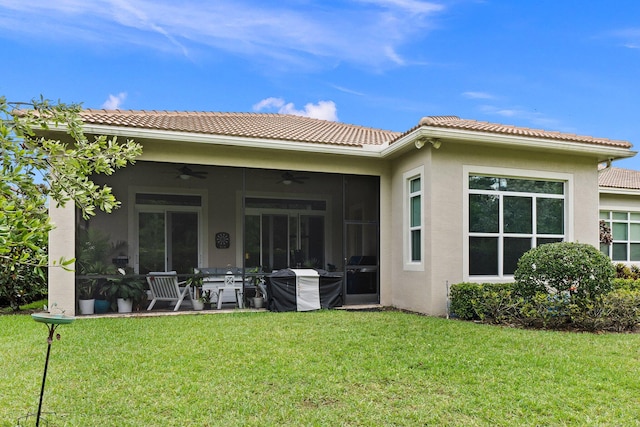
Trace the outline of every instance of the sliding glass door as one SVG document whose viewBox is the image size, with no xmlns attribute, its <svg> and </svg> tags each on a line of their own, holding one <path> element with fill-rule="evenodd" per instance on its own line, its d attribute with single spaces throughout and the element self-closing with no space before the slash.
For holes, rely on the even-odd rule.
<svg viewBox="0 0 640 427">
<path fill-rule="evenodd" d="M 145 274 L 151 271 L 176 271 L 180 274 L 192 273 L 194 267 L 198 267 L 199 257 L 199 211 L 174 211 L 167 209 L 155 209 L 151 211 L 138 211 L 138 274 Z"/>
</svg>

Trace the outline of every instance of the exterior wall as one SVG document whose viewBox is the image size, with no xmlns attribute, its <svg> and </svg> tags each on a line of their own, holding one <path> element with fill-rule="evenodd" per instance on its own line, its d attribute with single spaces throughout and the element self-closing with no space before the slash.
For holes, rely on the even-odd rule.
<svg viewBox="0 0 640 427">
<path fill-rule="evenodd" d="M 402 254 L 398 253 L 393 259 L 393 304 L 400 308 L 436 315 L 446 315 L 447 285 L 470 280 L 464 273 L 467 261 L 466 253 L 465 208 L 467 195 L 464 190 L 467 177 L 464 171 L 476 168 L 495 168 L 509 175 L 526 177 L 532 172 L 540 176 L 560 174 L 569 178 L 566 198 L 567 232 L 568 240 L 576 241 L 598 245 L 598 199 L 597 168 L 595 159 L 576 156 L 569 157 L 485 146 L 471 145 L 445 141 L 438 150 L 426 146 L 420 151 L 414 151 L 396 160 L 393 166 L 393 198 L 394 202 L 393 221 L 394 229 L 401 231 L 403 226 L 402 207 L 405 203 L 403 199 L 403 172 L 422 164 L 425 165 L 425 189 L 423 204 L 426 243 L 424 271 L 406 271 L 403 264 Z M 398 232 L 393 241 L 394 247 L 399 248 L 403 246 L 402 233 Z"/>
<path fill-rule="evenodd" d="M 600 209 L 605 210 L 610 210 L 631 211 L 640 212 L 640 193 L 635 195 L 633 194 L 625 194 L 607 193 L 601 192 L 599 199 Z"/>
</svg>

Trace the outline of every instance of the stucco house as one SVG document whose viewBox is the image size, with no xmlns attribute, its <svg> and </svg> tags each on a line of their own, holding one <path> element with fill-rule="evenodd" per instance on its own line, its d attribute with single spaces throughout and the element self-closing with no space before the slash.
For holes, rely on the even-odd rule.
<svg viewBox="0 0 640 427">
<path fill-rule="evenodd" d="M 600 219 L 606 222 L 611 230 L 613 241 L 611 245 L 601 245 L 601 251 L 610 256 L 613 262 L 640 266 L 640 171 L 617 168 L 609 166 L 603 167 L 599 172 L 600 212 Z"/>
<path fill-rule="evenodd" d="M 510 281 L 518 258 L 530 248 L 544 243 L 565 240 L 598 244 L 599 197 L 604 209 L 631 208 L 638 204 L 604 186 L 597 165 L 634 155 L 629 142 L 479 122 L 451 116 L 424 117 L 412 128 L 403 133 L 289 115 L 241 113 L 85 110 L 82 114 L 87 134 L 104 134 L 133 139 L 142 144 L 144 152 L 136 164 L 98 180 L 112 186 L 123 207 L 110 215 L 98 214 L 88 225 L 107 231 L 113 241 L 127 241 L 126 260 L 135 273 L 175 270 L 187 274 L 195 267 L 235 266 L 247 269 L 260 266 L 266 271 L 299 266 L 315 267 L 345 273 L 343 286 L 345 304 L 374 303 L 435 315 L 446 314 L 447 285 L 465 281 Z M 83 222 L 72 205 L 61 208 L 51 205 L 51 216 L 57 227 L 50 234 L 51 258 L 74 257 L 74 231 Z M 61 269 L 50 269 L 48 298 L 71 313 L 76 313 L 75 274 Z"/>
</svg>

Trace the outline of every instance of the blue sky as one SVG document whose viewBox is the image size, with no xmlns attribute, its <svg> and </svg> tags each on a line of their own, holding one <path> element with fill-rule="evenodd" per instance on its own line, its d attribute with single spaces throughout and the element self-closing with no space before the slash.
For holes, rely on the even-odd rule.
<svg viewBox="0 0 640 427">
<path fill-rule="evenodd" d="M 0 73 L 0 93 L 12 101 L 25 101 L 41 95 L 48 99 L 83 103 L 83 107 L 157 110 L 285 112 L 398 131 L 407 131 L 427 115 L 454 115 L 470 119 L 627 140 L 640 151 L 640 2 L 633 0 L 347 0 L 342 1 L 320 0 L 0 0 L 0 45 L 4 61 Z M 616 162 L 616 166 L 640 170 L 640 157 Z"/>
</svg>

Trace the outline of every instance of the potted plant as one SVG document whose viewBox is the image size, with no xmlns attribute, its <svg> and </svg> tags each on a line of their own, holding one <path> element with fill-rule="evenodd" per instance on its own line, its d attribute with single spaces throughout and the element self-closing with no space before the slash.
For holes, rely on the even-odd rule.
<svg viewBox="0 0 640 427">
<path fill-rule="evenodd" d="M 106 312 L 111 304 L 108 300 L 108 295 L 103 287 L 107 284 L 106 276 L 116 274 L 116 267 L 109 261 L 114 253 L 121 253 L 126 247 L 126 242 L 119 242 L 112 244 L 108 235 L 100 230 L 92 228 L 85 228 L 79 227 L 76 232 L 76 260 L 77 288 L 80 310 L 81 314 L 100 313 Z M 95 302 L 84 301 L 88 299 Z M 94 307 L 92 312 L 90 306 Z"/>
<path fill-rule="evenodd" d="M 192 295 L 192 303 L 193 309 L 199 311 L 204 309 L 204 304 L 210 301 L 204 295 L 202 290 L 203 278 L 203 273 L 195 273 L 193 276 L 188 278 L 187 284 L 191 286 L 193 290 Z"/>
<path fill-rule="evenodd" d="M 201 294 L 198 300 L 202 302 L 204 309 L 208 309 L 207 310 L 211 309 L 211 304 L 212 290 L 208 289 L 206 290 L 202 290 Z"/>
<path fill-rule="evenodd" d="M 121 313 L 131 312 L 134 306 L 142 303 L 147 297 L 145 286 L 141 280 L 131 277 L 125 277 L 126 273 L 124 269 L 118 269 L 119 273 L 124 277 L 116 277 L 107 279 L 107 283 L 103 287 L 103 291 L 112 301 L 115 300 L 112 304 L 112 308 Z"/>
<path fill-rule="evenodd" d="M 80 313 L 84 315 L 90 314 L 94 314 L 95 295 L 96 285 L 96 280 L 88 279 L 78 281 L 77 293 L 78 295 L 78 302 Z"/>
<path fill-rule="evenodd" d="M 251 300 L 253 307 L 257 309 L 264 307 L 264 302 L 265 296 L 263 291 L 264 281 L 264 275 L 260 274 L 263 271 L 257 267 L 249 271 L 250 275 L 251 273 L 250 280 L 255 288 L 255 296 Z"/>
</svg>

